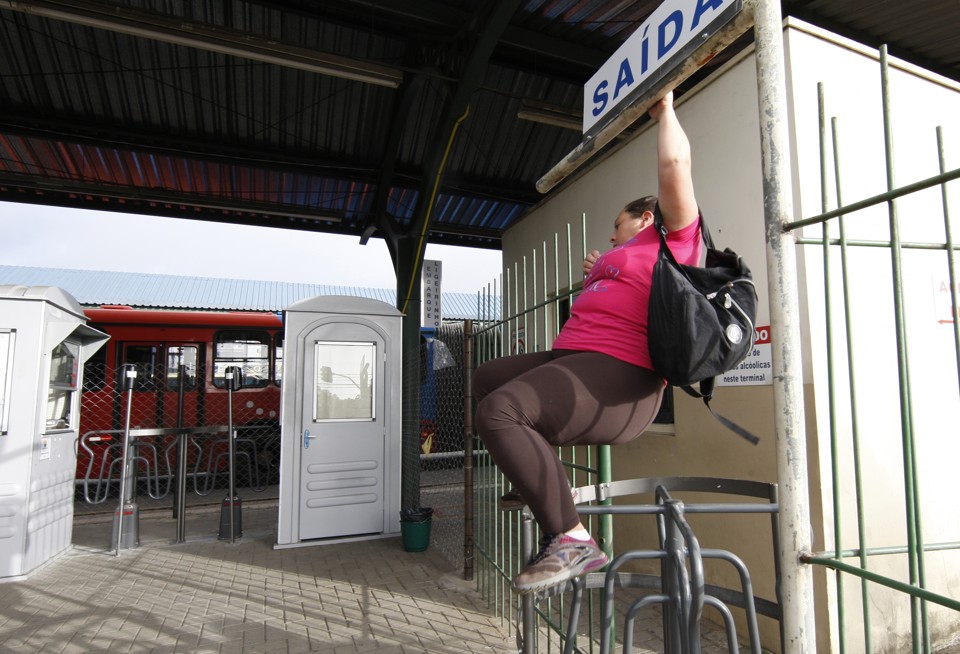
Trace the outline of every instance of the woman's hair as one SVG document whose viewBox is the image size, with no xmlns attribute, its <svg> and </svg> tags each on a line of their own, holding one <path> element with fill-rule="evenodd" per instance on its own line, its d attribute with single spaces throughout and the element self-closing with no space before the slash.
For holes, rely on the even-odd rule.
<svg viewBox="0 0 960 654">
<path fill-rule="evenodd" d="M 626 205 L 623 210 L 635 218 L 640 219 L 645 211 L 649 211 L 653 212 L 658 200 L 657 196 L 649 195 L 638 199 L 631 202 Z"/>
</svg>

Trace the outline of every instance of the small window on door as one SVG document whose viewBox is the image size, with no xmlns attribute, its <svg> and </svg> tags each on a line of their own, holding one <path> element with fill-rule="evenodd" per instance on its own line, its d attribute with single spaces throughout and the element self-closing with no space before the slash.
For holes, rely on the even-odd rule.
<svg viewBox="0 0 960 654">
<path fill-rule="evenodd" d="M 346 342 L 315 342 L 314 421 L 375 420 L 375 402 L 374 404 L 376 343 Z"/>
<path fill-rule="evenodd" d="M 90 356 L 84 365 L 83 388 L 83 392 L 93 392 L 105 390 L 107 383 L 107 374 L 106 365 L 107 346 L 101 347 Z"/>
<path fill-rule="evenodd" d="M 183 365 L 183 380 L 184 390 L 195 390 L 197 382 L 197 365 L 198 347 L 193 345 L 184 346 L 168 346 L 167 351 L 166 374 L 166 389 L 175 391 L 179 389 L 180 366 Z"/>
<path fill-rule="evenodd" d="M 269 371 L 269 351 L 270 337 L 267 332 L 253 331 L 225 331 L 217 334 L 215 338 L 213 384 L 218 388 L 225 388 L 224 374 L 228 367 L 237 366 L 241 368 L 243 376 L 242 388 L 259 388 L 267 386 L 270 382 Z"/>
<path fill-rule="evenodd" d="M 124 364 L 133 364 L 137 374 L 134 384 L 134 389 L 138 391 L 155 391 L 158 387 L 157 377 L 160 372 L 161 358 L 161 347 L 157 345 L 126 345 L 124 353 Z M 118 371 L 117 380 L 123 380 L 122 372 Z"/>
</svg>

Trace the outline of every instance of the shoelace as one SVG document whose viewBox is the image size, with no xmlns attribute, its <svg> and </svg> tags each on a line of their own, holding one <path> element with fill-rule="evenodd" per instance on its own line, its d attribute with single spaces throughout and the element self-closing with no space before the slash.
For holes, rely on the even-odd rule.
<svg viewBox="0 0 960 654">
<path fill-rule="evenodd" d="M 532 565 L 538 562 L 547 556 L 548 552 L 555 541 L 560 538 L 560 534 L 543 534 L 539 540 L 539 551 L 535 556 L 531 558 L 529 565 Z"/>
</svg>

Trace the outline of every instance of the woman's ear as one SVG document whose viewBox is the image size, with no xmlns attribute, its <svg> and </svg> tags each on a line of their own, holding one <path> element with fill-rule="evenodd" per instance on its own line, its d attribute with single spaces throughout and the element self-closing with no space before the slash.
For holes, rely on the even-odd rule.
<svg viewBox="0 0 960 654">
<path fill-rule="evenodd" d="M 654 223 L 654 213 L 649 210 L 644 211 L 641 217 L 642 223 L 642 228 L 646 228 Z"/>
</svg>

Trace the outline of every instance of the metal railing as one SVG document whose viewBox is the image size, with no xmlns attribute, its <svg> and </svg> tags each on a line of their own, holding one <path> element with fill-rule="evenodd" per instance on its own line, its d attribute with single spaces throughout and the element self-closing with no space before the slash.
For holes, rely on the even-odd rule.
<svg viewBox="0 0 960 654">
<path fill-rule="evenodd" d="M 564 319 L 565 306 L 580 289 L 580 265 L 586 254 L 586 215 L 582 213 L 579 227 L 582 237 L 579 257 L 573 257 L 572 226 L 566 225 L 564 237 L 555 233 L 551 242 L 546 241 L 507 270 L 500 290 L 494 283 L 478 296 L 478 312 L 484 326 L 469 330 L 474 365 L 500 356 L 544 350 L 550 347 Z M 518 597 L 510 588 L 512 578 L 523 565 L 521 543 L 523 524 L 521 511 L 502 511 L 500 499 L 509 489 L 508 484 L 479 441 L 472 440 L 472 407 L 469 398 L 464 404 L 470 431 L 465 433 L 475 465 L 470 469 L 470 481 L 476 489 L 476 502 L 473 511 L 475 522 L 467 533 L 467 542 L 475 545 L 477 560 L 472 562 L 466 578 L 471 578 L 475 568 L 478 589 L 501 616 L 515 616 L 521 608 Z M 610 482 L 610 446 L 557 448 L 574 487 Z M 613 531 L 611 515 L 584 518 L 585 523 L 608 554 L 612 554 Z M 496 320 L 485 312 L 497 295 L 503 297 L 502 320 Z M 539 614 L 542 619 L 553 609 L 563 610 L 566 600 L 561 598 L 546 600 L 550 610 Z M 564 633 L 563 622 L 545 624 L 559 635 Z M 533 616 L 528 607 L 525 618 L 528 622 Z M 592 610 L 596 600 L 592 597 L 587 601 Z M 550 292 L 551 280 L 553 289 L 565 289 L 558 292 Z"/>
<path fill-rule="evenodd" d="M 960 326 L 958 322 L 957 276 L 946 183 L 960 178 L 960 169 L 947 170 L 941 126 L 936 129 L 939 174 L 899 187 L 895 184 L 889 63 L 885 46 L 880 52 L 882 112 L 887 192 L 845 205 L 842 194 L 840 134 L 837 117 L 826 120 L 824 85 L 819 85 L 822 214 L 788 224 L 790 231 L 820 224 L 821 237 L 804 236 L 797 238 L 799 244 L 822 248 L 826 355 L 829 392 L 833 548 L 801 557 L 804 562 L 835 570 L 839 652 L 848 649 L 852 630 L 862 620 L 864 652 L 877 651 L 877 635 L 888 636 L 891 624 L 873 622 L 871 609 L 877 606 L 871 591 L 879 585 L 909 597 L 911 646 L 914 653 L 933 651 L 934 630 L 929 617 L 930 603 L 960 612 L 960 601 L 930 590 L 926 554 L 960 549 L 959 542 L 926 543 L 921 488 L 924 479 L 917 455 L 921 437 L 934 438 L 934 433 L 919 434 L 915 425 L 915 392 L 925 390 L 910 364 L 909 318 L 905 303 L 905 252 L 947 260 L 951 318 L 955 353 L 940 365 L 955 361 L 958 381 L 960 377 Z M 875 465 L 869 462 L 861 426 L 871 393 L 877 380 L 857 377 L 857 357 L 865 354 L 856 342 L 863 325 L 850 309 L 858 277 L 851 261 L 854 251 L 869 248 L 889 249 L 892 308 L 896 347 L 896 380 L 900 410 L 899 432 L 906 545 L 871 546 L 866 476 L 877 473 Z M 944 241 L 903 241 L 898 201 L 937 186 L 941 192 Z M 888 239 L 848 239 L 849 217 L 856 212 L 886 205 Z M 876 571 L 875 556 L 905 556 L 903 575 Z M 845 523 L 851 516 L 842 499 L 852 494 L 854 498 L 853 518 L 856 522 L 856 547 L 850 548 L 845 538 Z M 845 577 L 860 579 L 859 615 L 851 622 L 847 615 L 856 605 L 856 600 L 845 596 Z M 836 209 L 828 210 L 830 181 L 834 185 Z M 933 515 L 934 520 L 956 525 L 956 516 Z M 884 286 L 873 273 L 871 293 L 880 293 Z M 842 298 L 842 308 L 836 309 L 831 301 L 834 296 Z M 881 499 L 891 507 L 895 498 L 888 495 Z M 926 492 L 939 493 L 936 487 L 928 486 Z M 930 214 L 921 216 L 930 224 Z M 951 622 L 960 622 L 960 613 Z"/>
</svg>

